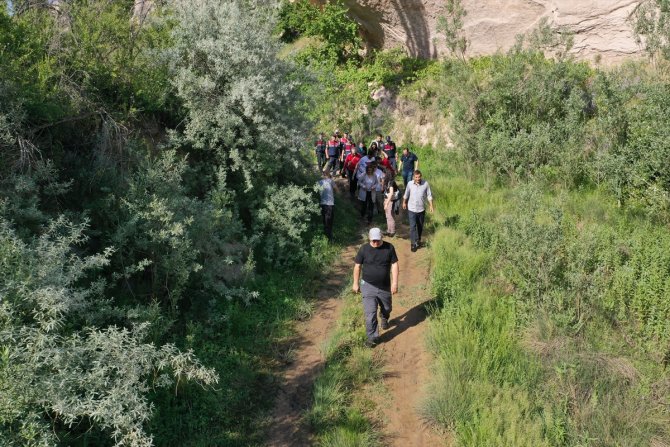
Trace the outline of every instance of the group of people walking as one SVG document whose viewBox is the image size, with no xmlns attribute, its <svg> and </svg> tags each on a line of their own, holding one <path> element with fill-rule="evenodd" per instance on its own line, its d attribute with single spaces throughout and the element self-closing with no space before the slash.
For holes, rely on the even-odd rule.
<svg viewBox="0 0 670 447">
<path fill-rule="evenodd" d="M 315 144 L 317 167 L 324 175 L 319 183 L 321 194 L 321 208 L 325 234 L 332 242 L 333 234 L 335 195 L 333 176 L 347 177 L 350 197 L 357 200 L 361 217 L 371 226 L 375 210 L 386 217 L 386 236 L 394 237 L 396 232 L 395 217 L 400 214 L 400 203 L 402 199 L 402 209 L 407 211 L 410 233 L 410 248 L 413 253 L 421 246 L 421 238 L 425 221 L 426 201 L 431 214 L 434 210 L 431 188 L 418 169 L 419 159 L 408 147 L 403 148 L 402 155 L 398 157 L 395 143 L 389 135 L 384 139 L 380 133 L 367 147 L 363 141 L 355 143 L 350 134 L 337 131 L 326 141 L 321 133 Z M 355 260 L 352 291 L 363 293 L 363 305 L 366 324 L 367 346 L 374 347 L 379 339 L 377 307 L 381 308 L 381 329 L 387 329 L 390 324 L 391 302 L 392 294 L 397 292 L 399 271 L 397 254 L 393 245 L 383 240 L 384 233 L 377 227 L 370 229 L 368 235 L 369 241 L 360 248 Z M 402 174 L 404 191 L 400 190 L 396 180 L 398 173 Z"/>
</svg>

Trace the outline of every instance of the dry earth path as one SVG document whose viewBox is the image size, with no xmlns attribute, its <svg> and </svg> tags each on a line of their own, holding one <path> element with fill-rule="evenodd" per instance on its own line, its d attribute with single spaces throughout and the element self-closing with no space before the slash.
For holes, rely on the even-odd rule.
<svg viewBox="0 0 670 447">
<path fill-rule="evenodd" d="M 400 224 L 396 237 L 387 240 L 396 247 L 400 265 L 399 293 L 394 296 L 391 327 L 380 335 L 380 344 L 376 349 L 381 350 L 385 361 L 384 388 L 389 392 L 384 396 L 377 396 L 380 419 L 384 422 L 383 433 L 385 444 L 400 447 L 435 447 L 445 445 L 445 441 L 427 428 L 418 415 L 417 407 L 423 397 L 423 389 L 429 377 L 428 368 L 430 357 L 425 350 L 426 308 L 431 301 L 430 272 L 430 252 L 424 247 L 414 254 L 410 250 L 406 225 Z M 302 417 L 311 404 L 313 383 L 324 367 L 324 357 L 321 349 L 329 334 L 335 327 L 343 306 L 340 296 L 343 289 L 349 287 L 350 275 L 353 266 L 352 262 L 359 245 L 351 245 L 344 250 L 319 291 L 314 313 L 310 320 L 299 324 L 294 339 L 290 341 L 294 351 L 292 362 L 285 367 L 276 402 L 271 418 L 266 440 L 269 447 L 299 447 L 311 445 L 313 440 L 302 421 Z"/>
<path fill-rule="evenodd" d="M 385 445 L 401 447 L 436 447 L 446 445 L 447 441 L 428 427 L 419 416 L 418 407 L 425 395 L 424 388 L 430 378 L 429 371 L 430 355 L 425 348 L 425 338 L 427 309 L 433 301 L 430 279 L 431 254 L 428 248 L 420 248 L 417 252 L 411 253 L 407 226 L 400 224 L 395 238 L 387 240 L 395 245 L 400 265 L 399 290 L 393 299 L 393 308 L 390 328 L 380 334 L 380 342 L 379 349 L 383 350 L 385 363 L 384 385 L 388 392 L 388 396 L 378 396 L 377 403 L 383 415 Z"/>
</svg>

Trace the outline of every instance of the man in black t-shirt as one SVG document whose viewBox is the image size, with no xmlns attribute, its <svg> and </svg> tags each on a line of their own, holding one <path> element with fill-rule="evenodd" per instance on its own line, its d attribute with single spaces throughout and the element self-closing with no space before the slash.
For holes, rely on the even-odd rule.
<svg viewBox="0 0 670 447">
<path fill-rule="evenodd" d="M 399 268 L 397 255 L 393 245 L 382 240 L 382 231 L 378 228 L 372 228 L 369 232 L 369 244 L 364 244 L 359 250 L 355 258 L 352 290 L 356 293 L 362 292 L 367 337 L 366 346 L 371 347 L 376 346 L 378 335 L 377 307 L 379 304 L 381 316 L 381 329 L 388 329 L 390 315 L 392 308 L 392 294 L 397 293 Z M 359 286 L 361 275 L 361 267 L 363 271 L 363 279 Z"/>
</svg>

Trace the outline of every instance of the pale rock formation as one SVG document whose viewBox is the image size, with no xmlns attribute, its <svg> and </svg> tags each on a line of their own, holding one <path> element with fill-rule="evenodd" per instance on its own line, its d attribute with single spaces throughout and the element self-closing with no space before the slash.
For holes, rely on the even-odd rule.
<svg viewBox="0 0 670 447">
<path fill-rule="evenodd" d="M 578 59 L 591 60 L 597 57 L 607 64 L 615 64 L 627 58 L 642 56 L 641 48 L 636 44 L 628 18 L 641 2 L 636 0 L 462 0 L 468 15 L 464 19 L 464 29 L 469 42 L 468 55 L 483 55 L 507 50 L 515 43 L 516 35 L 530 33 L 544 17 L 554 27 L 565 27 L 574 34 L 574 47 L 572 52 Z M 444 0 L 345 0 L 353 16 L 362 25 L 364 38 L 371 47 L 382 48 L 404 45 L 412 56 L 437 57 L 446 51 L 436 30 L 436 22 L 444 4 Z"/>
</svg>

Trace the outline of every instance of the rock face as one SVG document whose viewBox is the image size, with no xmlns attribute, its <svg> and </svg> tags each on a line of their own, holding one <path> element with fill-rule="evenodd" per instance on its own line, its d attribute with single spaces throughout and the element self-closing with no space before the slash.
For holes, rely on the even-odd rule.
<svg viewBox="0 0 670 447">
<path fill-rule="evenodd" d="M 615 64 L 627 58 L 638 57 L 642 54 L 641 48 L 636 44 L 628 18 L 641 1 L 635 0 L 461 0 L 467 12 L 464 22 L 464 29 L 469 42 L 468 55 L 481 55 L 508 50 L 515 42 L 515 37 L 533 30 L 544 17 L 552 26 L 568 28 L 574 35 L 574 46 L 572 52 L 581 60 L 592 60 L 597 57 L 607 64 Z M 440 14 L 445 0 L 345 0 L 356 20 L 362 25 L 364 36 L 370 46 L 376 48 L 404 45 L 413 56 L 436 57 L 444 53 L 445 49 L 436 30 L 437 18 Z"/>
</svg>

